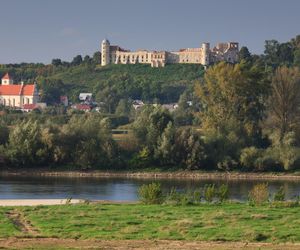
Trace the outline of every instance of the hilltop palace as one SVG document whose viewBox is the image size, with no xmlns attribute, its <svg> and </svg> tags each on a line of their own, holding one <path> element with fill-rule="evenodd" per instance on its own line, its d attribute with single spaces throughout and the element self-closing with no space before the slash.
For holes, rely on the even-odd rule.
<svg viewBox="0 0 300 250">
<path fill-rule="evenodd" d="M 124 49 L 116 45 L 110 45 L 110 42 L 106 39 L 101 42 L 101 65 L 104 66 L 110 64 L 135 64 L 139 63 L 144 64 L 151 64 L 151 67 L 163 67 L 167 64 L 173 64 L 177 63 L 188 64 L 201 64 L 205 66 L 215 62 L 224 61 L 230 62 L 232 63 L 237 62 L 239 49 L 239 46 L 237 42 L 220 43 L 211 49 L 209 43 L 203 43 L 200 48 L 187 48 L 176 51 L 168 52 L 170 51 L 150 51 L 144 50 L 132 51 Z"/>
</svg>

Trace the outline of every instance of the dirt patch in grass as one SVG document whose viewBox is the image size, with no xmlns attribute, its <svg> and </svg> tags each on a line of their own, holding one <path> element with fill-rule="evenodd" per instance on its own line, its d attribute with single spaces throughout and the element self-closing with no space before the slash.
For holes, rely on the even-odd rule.
<svg viewBox="0 0 300 250">
<path fill-rule="evenodd" d="M 268 215 L 262 214 L 252 214 L 251 217 L 253 219 L 267 219 L 268 217 Z"/>
<path fill-rule="evenodd" d="M 8 239 L 0 239 L 0 248 L 9 249 L 137 249 L 145 249 L 166 250 L 187 249 L 191 250 L 198 249 L 217 249 L 221 250 L 230 249 L 275 249 L 273 250 L 290 249 L 292 250 L 300 248 L 300 244 L 283 244 L 261 243 L 230 242 L 210 242 L 167 240 L 83 240 L 67 239 L 45 238 L 10 238 Z"/>
<path fill-rule="evenodd" d="M 8 217 L 18 230 L 27 235 L 36 236 L 40 235 L 39 234 L 38 230 L 33 227 L 30 221 L 25 218 L 22 212 L 21 212 L 16 209 L 15 209 L 7 212 L 6 215 Z"/>
</svg>

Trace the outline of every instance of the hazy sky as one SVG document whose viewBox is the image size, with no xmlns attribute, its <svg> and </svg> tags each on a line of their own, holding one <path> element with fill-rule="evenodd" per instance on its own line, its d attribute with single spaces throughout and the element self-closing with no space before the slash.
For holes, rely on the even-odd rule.
<svg viewBox="0 0 300 250">
<path fill-rule="evenodd" d="M 107 38 L 113 43 L 132 50 L 140 48 L 162 50 L 174 50 L 187 47 L 198 47 L 203 42 L 209 42 L 213 45 L 220 41 L 238 41 L 241 46 L 247 46 L 252 53 L 263 53 L 265 39 L 276 39 L 282 42 L 286 41 L 300 33 L 300 0 L 157 0 L 21 0 L 0 0 L 0 7 L 0 63 L 39 62 L 50 63 L 53 58 L 59 58 L 70 61 L 77 54 L 85 55 L 93 53 L 98 50 L 102 39 Z"/>
</svg>

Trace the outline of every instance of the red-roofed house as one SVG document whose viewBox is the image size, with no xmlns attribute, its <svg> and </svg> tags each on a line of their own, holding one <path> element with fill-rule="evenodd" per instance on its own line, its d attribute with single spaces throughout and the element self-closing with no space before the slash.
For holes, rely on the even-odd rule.
<svg viewBox="0 0 300 250">
<path fill-rule="evenodd" d="M 76 104 L 72 106 L 73 108 L 78 110 L 85 111 L 86 112 L 91 111 L 92 108 L 90 108 L 92 107 L 86 104 Z"/>
<path fill-rule="evenodd" d="M 35 84 L 14 84 L 13 80 L 9 74 L 7 73 L 2 79 L 0 87 L 0 104 L 6 106 L 13 107 L 17 107 L 21 108 L 25 104 L 36 104 L 38 101 L 38 92 L 37 88 Z"/>
</svg>

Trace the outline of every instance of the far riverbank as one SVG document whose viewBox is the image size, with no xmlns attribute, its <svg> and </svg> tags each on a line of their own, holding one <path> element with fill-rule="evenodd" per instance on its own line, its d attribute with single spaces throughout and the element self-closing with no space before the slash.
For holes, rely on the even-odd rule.
<svg viewBox="0 0 300 250">
<path fill-rule="evenodd" d="M 208 180 L 217 180 L 221 179 L 238 180 L 273 180 L 300 181 L 300 172 L 286 173 L 274 172 L 270 173 L 230 172 L 220 172 L 186 171 L 168 171 L 164 172 L 154 171 L 149 172 L 143 171 L 139 172 L 129 171 L 117 171 L 83 170 L 73 170 L 41 169 L 28 168 L 26 169 L 8 169 L 0 171 L 0 176 L 42 176 L 69 177 L 90 177 L 113 178 L 124 178 L 147 179 L 185 179 Z"/>
</svg>

